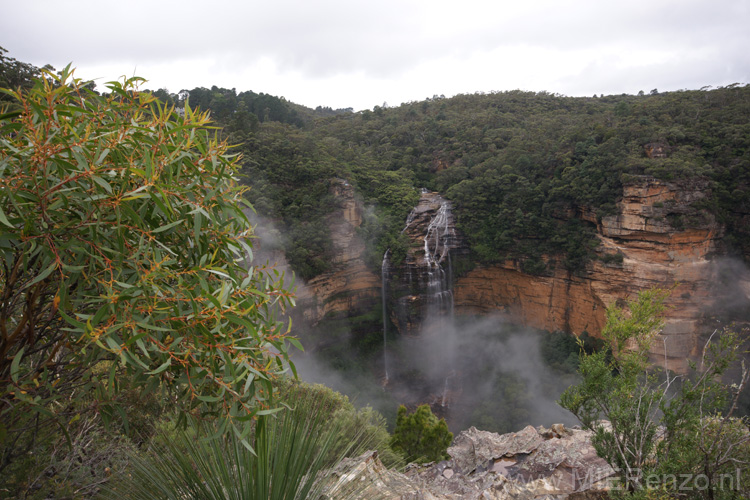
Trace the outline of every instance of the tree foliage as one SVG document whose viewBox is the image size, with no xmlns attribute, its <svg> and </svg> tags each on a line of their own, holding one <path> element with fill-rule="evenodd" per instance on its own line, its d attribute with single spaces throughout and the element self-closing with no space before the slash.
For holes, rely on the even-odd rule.
<svg viewBox="0 0 750 500">
<path fill-rule="evenodd" d="M 121 387 L 134 384 L 146 391 L 157 391 L 186 417 L 214 415 L 222 432 L 231 429 L 244 436 L 254 416 L 266 411 L 274 375 L 285 370 L 287 331 L 275 315 L 293 300 L 277 271 L 242 265 L 252 254 L 252 229 L 243 211 L 243 190 L 235 182 L 236 158 L 227 155 L 227 145 L 210 136 L 208 114 L 187 108 L 181 117 L 146 93 L 137 92 L 139 77 L 107 84 L 111 93 L 100 97 L 73 76 L 69 66 L 58 76 L 48 73 L 28 91 L 3 90 L 21 110 L 1 116 L 0 126 L 0 440 L 3 444 L 3 467 L 22 449 L 23 438 L 42 421 L 64 424 L 86 405 L 105 416 L 124 415 L 118 397 Z"/>
<path fill-rule="evenodd" d="M 15 90 L 22 89 L 30 89 L 33 85 L 33 79 L 41 76 L 40 69 L 31 64 L 16 60 L 15 58 L 7 56 L 7 50 L 0 46 L 0 88 L 6 88 Z M 0 103 L 9 104 L 13 100 L 6 94 L 0 94 Z"/>
<path fill-rule="evenodd" d="M 435 98 L 357 113 L 344 113 L 306 123 L 302 128 L 265 121 L 249 138 L 254 147 L 246 149 L 246 165 L 252 165 L 254 182 L 258 168 L 267 173 L 269 200 L 278 204 L 271 215 L 283 213 L 291 226 L 297 216 L 284 210 L 285 206 L 299 206 L 309 181 L 281 167 L 265 167 L 268 158 L 285 158 L 286 163 L 299 163 L 288 144 L 305 153 L 304 169 L 313 176 L 319 173 L 341 177 L 353 183 L 366 202 L 374 203 L 378 220 L 365 231 L 380 257 L 401 231 L 406 213 L 414 206 L 417 188 L 436 189 L 452 200 L 458 225 L 467 238 L 475 258 L 488 263 L 517 258 L 528 272 L 544 273 L 549 266 L 560 265 L 573 272 L 582 272 L 590 259 L 607 257 L 596 251 L 596 221 L 616 212 L 623 185 L 641 176 L 705 185 L 710 198 L 692 207 L 692 216 L 683 215 L 685 208 L 664 210 L 667 220 L 686 227 L 697 224 L 711 213 L 728 226 L 726 240 L 735 250 L 750 249 L 750 235 L 738 215 L 750 208 L 750 169 L 746 158 L 750 140 L 750 87 L 732 86 L 720 89 L 637 96 L 620 95 L 593 99 L 517 91 Z M 664 154 L 649 154 L 657 146 Z M 411 203 L 404 213 L 402 204 Z"/>
<path fill-rule="evenodd" d="M 579 371 L 583 381 L 563 392 L 560 404 L 575 414 L 586 428 L 594 432 L 592 442 L 598 454 L 618 472 L 625 490 L 636 496 L 648 497 L 657 490 L 699 498 L 737 498 L 744 479 L 733 479 L 731 490 L 721 481 L 722 475 L 747 478 L 750 455 L 750 437 L 744 421 L 734 418 L 739 393 L 747 382 L 747 374 L 743 374 L 738 384 L 726 385 L 720 380 L 742 349 L 736 334 L 727 331 L 707 345 L 701 363 L 689 376 L 679 377 L 656 370 L 649 364 L 649 352 L 656 335 L 663 325 L 662 317 L 667 290 L 653 289 L 642 292 L 622 310 L 613 305 L 607 311 L 608 321 L 603 333 L 608 349 L 581 355 Z M 699 476 L 706 479 L 689 491 L 681 490 L 671 480 L 686 475 L 695 481 Z"/>
<path fill-rule="evenodd" d="M 438 419 L 432 412 L 429 405 L 421 405 L 413 413 L 409 414 L 405 406 L 401 405 L 398 410 L 396 424 L 393 435 L 391 445 L 393 449 L 403 454 L 410 461 L 423 462 L 438 461 L 449 457 L 446 452 L 453 438 L 453 434 L 449 432 L 445 419 Z"/>
</svg>

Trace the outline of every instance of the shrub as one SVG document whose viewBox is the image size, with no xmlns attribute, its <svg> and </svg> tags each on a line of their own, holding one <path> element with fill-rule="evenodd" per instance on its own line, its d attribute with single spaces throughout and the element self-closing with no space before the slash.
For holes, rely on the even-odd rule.
<svg viewBox="0 0 750 500">
<path fill-rule="evenodd" d="M 447 449 L 453 438 L 453 434 L 449 432 L 445 419 L 438 419 L 432 412 L 429 405 L 420 405 L 413 414 L 408 414 L 405 406 L 401 405 L 398 410 L 396 425 L 391 443 L 392 448 L 406 457 L 408 461 L 423 462 L 437 461 L 447 458 Z"/>
<path fill-rule="evenodd" d="M 227 146 L 209 136 L 207 115 L 186 107 L 182 117 L 160 104 L 151 94 L 137 92 L 138 77 L 108 84 L 110 95 L 99 96 L 75 78 L 68 66 L 58 76 L 48 73 L 28 91 L 2 91 L 15 101 L 13 112 L 0 115 L 0 404 L 1 468 L 32 447 L 39 423 L 58 423 L 63 433 L 67 421 L 87 405 L 108 420 L 124 414 L 120 388 L 136 385 L 147 393 L 157 392 L 184 416 L 211 415 L 219 419 L 218 432 L 233 429 L 246 435 L 253 416 L 265 410 L 274 375 L 284 370 L 287 350 L 284 330 L 273 314 L 292 300 L 279 274 L 242 266 L 251 252 L 252 229 L 243 211 L 242 189 L 235 184 L 236 160 L 226 154 Z"/>
<path fill-rule="evenodd" d="M 743 349 L 736 333 L 725 331 L 706 345 L 699 370 L 694 364 L 691 375 L 679 378 L 668 373 L 662 374 L 649 365 L 649 351 L 654 338 L 663 326 L 662 314 L 668 291 L 653 289 L 640 292 L 636 300 L 629 302 L 626 311 L 613 306 L 607 309 L 607 324 L 602 333 L 608 349 L 582 355 L 579 368 L 582 383 L 570 387 L 561 397 L 560 404 L 575 414 L 586 428 L 593 431 L 592 443 L 598 454 L 618 472 L 626 493 L 636 498 L 650 498 L 658 492 L 670 493 L 671 497 L 706 498 L 745 498 L 740 481 L 729 484 L 722 481 L 723 477 L 747 476 L 747 466 L 750 450 L 750 435 L 745 421 L 734 418 L 739 394 L 748 381 L 748 374 L 744 372 L 738 384 L 726 385 L 720 381 L 722 376 Z M 684 490 L 668 478 L 699 478 L 706 479 L 700 487 Z"/>
<path fill-rule="evenodd" d="M 385 428 L 370 413 L 354 411 L 346 397 L 324 387 L 293 383 L 282 385 L 280 402 L 291 406 L 275 414 L 265 414 L 259 417 L 248 439 L 252 443 L 253 451 L 242 444 L 242 437 L 232 434 L 220 439 L 198 439 L 216 430 L 202 427 L 170 435 L 147 456 L 136 454 L 132 456 L 133 466 L 117 478 L 105 494 L 105 498 L 128 499 L 192 498 L 211 499 L 293 499 L 322 498 L 321 493 L 337 478 L 330 469 L 345 457 L 356 455 L 373 448 L 382 437 L 374 428 Z M 364 488 L 368 484 L 360 482 L 355 488 Z"/>
</svg>

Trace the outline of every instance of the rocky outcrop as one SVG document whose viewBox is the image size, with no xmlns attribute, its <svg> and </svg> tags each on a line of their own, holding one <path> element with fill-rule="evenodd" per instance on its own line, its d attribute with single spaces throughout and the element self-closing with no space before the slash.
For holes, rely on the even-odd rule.
<svg viewBox="0 0 750 500">
<path fill-rule="evenodd" d="M 516 433 L 500 435 L 471 428 L 459 434 L 448 451 L 449 460 L 424 466 L 410 465 L 404 474 L 385 469 L 374 452 L 343 462 L 335 472 L 335 481 L 325 497 L 332 500 L 347 498 L 369 499 L 374 498 L 409 500 L 413 499 L 456 500 L 461 499 L 514 500 L 597 498 L 606 498 L 606 490 L 615 472 L 605 461 L 597 456 L 590 440 L 592 432 L 565 428 L 559 423 L 550 429 L 527 427 Z"/>
<path fill-rule="evenodd" d="M 722 300 L 722 293 L 716 287 L 717 264 L 712 258 L 717 254 L 722 228 L 709 213 L 696 207 L 711 195 L 707 181 L 665 182 L 641 176 L 624 185 L 623 198 L 618 204 L 618 214 L 598 219 L 584 208 L 577 216 L 596 225 L 600 244 L 598 249 L 599 259 L 592 261 L 581 275 L 573 275 L 551 262 L 554 271 L 542 276 L 533 276 L 522 272 L 517 262 L 510 261 L 490 267 L 479 267 L 457 280 L 454 287 L 454 302 L 457 313 L 503 313 L 516 322 L 547 330 L 564 330 L 577 334 L 587 331 L 596 336 L 604 326 L 606 306 L 634 298 L 637 292 L 654 286 L 672 288 L 666 325 L 660 340 L 653 344 L 653 360 L 679 372 L 687 370 L 687 358 L 698 353 L 699 322 L 713 302 Z"/>
<path fill-rule="evenodd" d="M 306 320 L 314 324 L 324 318 L 339 315 L 353 316 L 370 310 L 376 306 L 380 299 L 381 280 L 379 276 L 366 267 L 364 259 L 365 243 L 357 234 L 357 228 L 361 226 L 363 218 L 363 205 L 356 197 L 353 187 L 344 180 L 335 178 L 331 185 L 331 191 L 339 205 L 328 217 L 328 226 L 330 230 L 335 254 L 332 269 L 315 277 L 298 290 L 298 304 Z"/>
</svg>

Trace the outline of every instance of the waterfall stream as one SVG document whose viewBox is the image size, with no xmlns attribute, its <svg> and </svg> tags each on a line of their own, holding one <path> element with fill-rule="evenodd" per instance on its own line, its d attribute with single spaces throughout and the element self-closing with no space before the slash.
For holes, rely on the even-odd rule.
<svg viewBox="0 0 750 500">
<path fill-rule="evenodd" d="M 430 316 L 435 313 L 452 315 L 453 309 L 452 276 L 452 267 L 450 259 L 450 250 L 454 235 L 451 219 L 450 203 L 442 201 L 439 209 L 428 225 L 424 239 L 424 261 L 427 268 L 427 288 L 428 298 L 432 311 L 428 310 Z M 448 264 L 448 272 L 447 274 L 441 263 L 447 258 Z"/>
<path fill-rule="evenodd" d="M 381 269 L 381 275 L 382 282 L 381 286 L 382 304 L 383 332 L 383 349 L 384 371 L 385 376 L 383 381 L 387 384 L 389 379 L 388 368 L 387 343 L 387 327 L 388 323 L 387 306 L 387 294 L 388 272 L 389 263 L 388 256 L 390 250 L 386 250 L 384 254 Z"/>
<path fill-rule="evenodd" d="M 447 399 L 449 386 L 449 380 L 455 375 L 455 371 L 451 371 L 446 377 L 444 382 L 444 386 L 441 401 L 441 406 L 445 408 Z"/>
<path fill-rule="evenodd" d="M 409 214 L 401 232 L 409 237 L 410 244 L 398 266 L 394 265 L 396 257 L 390 248 L 383 256 L 381 270 L 381 279 L 383 334 L 383 358 L 384 384 L 403 384 L 404 367 L 419 367 L 416 372 L 424 375 L 423 383 L 436 398 L 433 402 L 447 410 L 452 404 L 456 393 L 460 391 L 460 384 L 456 384 L 457 375 L 450 365 L 443 366 L 439 361 L 431 367 L 424 366 L 425 360 L 430 359 L 435 353 L 427 355 L 424 359 L 399 362 L 389 367 L 389 353 L 387 349 L 389 324 L 393 323 L 398 331 L 401 348 L 410 343 L 417 345 L 441 343 L 440 338 L 453 329 L 453 266 L 451 253 L 459 246 L 455 231 L 451 204 L 436 193 L 423 190 L 420 202 Z M 419 347 L 408 347 L 407 351 L 418 351 Z M 399 357 L 394 351 L 391 356 Z"/>
</svg>

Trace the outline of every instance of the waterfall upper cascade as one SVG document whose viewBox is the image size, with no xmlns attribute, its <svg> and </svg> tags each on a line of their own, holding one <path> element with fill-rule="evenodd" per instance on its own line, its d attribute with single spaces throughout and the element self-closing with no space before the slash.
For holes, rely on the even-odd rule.
<svg viewBox="0 0 750 500">
<path fill-rule="evenodd" d="M 418 389 L 406 398 L 419 394 L 417 401 L 426 401 L 446 412 L 462 389 L 459 373 L 448 365 L 446 356 L 436 356 L 433 348 L 428 347 L 419 360 L 402 358 L 390 368 L 387 344 L 389 330 L 400 335 L 400 350 L 414 353 L 421 352 L 421 347 L 443 343 L 441 339 L 452 332 L 453 300 L 453 258 L 467 250 L 456 230 L 450 202 L 436 193 L 423 190 L 419 203 L 409 214 L 402 232 L 408 237 L 409 245 L 403 259 L 399 262 L 392 251 L 387 251 L 383 257 L 382 269 L 383 345 L 384 381 L 387 385 L 391 376 L 396 387 L 403 383 L 404 367 L 408 366 L 413 370 L 412 381 Z M 433 367 L 421 366 L 426 362 Z M 391 357 L 399 357 L 394 352 Z"/>
<path fill-rule="evenodd" d="M 384 256 L 383 276 L 388 276 L 388 282 L 383 284 L 384 296 L 384 312 L 386 309 L 392 323 L 401 334 L 417 334 L 422 324 L 426 318 L 438 320 L 451 315 L 453 310 L 452 275 L 452 255 L 463 248 L 455 229 L 450 202 L 444 199 L 437 193 L 423 190 L 420 202 L 409 215 L 402 233 L 406 234 L 411 242 L 404 260 L 399 266 L 395 267 L 386 262 L 388 255 Z"/>
<path fill-rule="evenodd" d="M 450 262 L 450 245 L 455 236 L 449 202 L 443 201 L 428 226 L 424 239 L 424 263 L 428 267 L 427 280 L 427 297 L 430 302 L 429 313 L 452 314 L 453 310 L 453 303 L 451 266 L 448 266 L 448 273 L 443 266 L 444 262 Z"/>
</svg>

